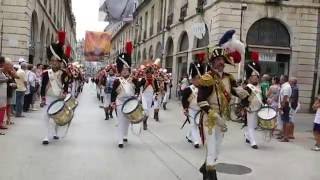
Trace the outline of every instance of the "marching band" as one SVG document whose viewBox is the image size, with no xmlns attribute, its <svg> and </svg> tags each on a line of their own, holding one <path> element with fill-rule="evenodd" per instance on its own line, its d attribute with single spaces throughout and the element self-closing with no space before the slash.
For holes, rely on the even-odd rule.
<svg viewBox="0 0 320 180">
<path fill-rule="evenodd" d="M 241 105 L 246 109 L 246 117 L 244 134 L 246 142 L 250 144 L 253 149 L 258 149 L 254 131 L 258 125 L 265 130 L 274 130 L 277 113 L 273 108 L 264 105 L 259 84 L 260 68 L 258 63 L 249 63 L 246 67 L 247 83 L 243 86 L 238 86 L 232 74 L 226 73 L 224 69 L 226 64 L 233 66 L 244 59 L 244 45 L 233 37 L 235 30 L 226 32 L 220 41 L 218 46 L 214 47 L 208 57 L 208 62 L 197 59 L 189 65 L 189 77 L 191 85 L 183 89 L 181 103 L 186 119 L 182 127 L 189 121 L 190 128 L 186 136 L 187 141 L 193 144 L 194 148 L 198 148 L 203 144 L 206 150 L 205 161 L 199 170 L 203 175 L 203 180 L 217 180 L 216 168 L 223 138 L 228 129 L 226 123 L 230 118 L 230 107 L 232 96 L 239 97 Z M 151 116 L 153 109 L 153 118 L 158 122 L 161 107 L 166 111 L 172 85 L 172 76 L 166 69 L 161 68 L 159 58 L 153 62 L 147 61 L 137 69 L 131 68 L 131 55 L 127 53 L 122 53 L 117 56 L 115 64 L 109 64 L 104 68 L 99 70 L 92 80 L 96 85 L 97 97 L 104 110 L 105 120 L 112 119 L 114 110 L 118 122 L 117 133 L 118 148 L 123 148 L 128 141 L 128 131 L 131 124 L 137 124 L 139 128 L 148 129 L 148 120 Z M 41 90 L 42 104 L 48 103 L 48 107 L 44 117 L 47 133 L 42 142 L 46 146 L 52 139 L 59 140 L 57 132 L 60 126 L 69 127 L 78 103 L 76 99 L 81 92 L 85 81 L 84 76 L 84 71 L 78 63 L 69 63 L 63 52 L 62 46 L 58 43 L 53 43 L 48 47 L 47 54 L 52 68 L 43 73 Z"/>
</svg>

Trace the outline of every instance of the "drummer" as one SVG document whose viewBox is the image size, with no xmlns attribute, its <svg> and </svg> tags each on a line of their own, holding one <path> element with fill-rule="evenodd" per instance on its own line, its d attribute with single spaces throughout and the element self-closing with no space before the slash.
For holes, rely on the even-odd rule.
<svg viewBox="0 0 320 180">
<path fill-rule="evenodd" d="M 263 103 L 262 102 L 262 92 L 259 84 L 259 80 L 260 72 L 253 67 L 249 68 L 253 71 L 247 72 L 247 74 L 251 73 L 251 75 L 249 78 L 247 86 L 245 88 L 248 92 L 250 94 L 249 99 L 248 97 L 249 103 L 247 109 L 247 125 L 244 130 L 245 138 L 245 142 L 249 144 L 250 144 L 253 149 L 258 149 L 255 136 L 255 129 L 257 126 L 257 113 L 258 111 L 261 107 Z"/>
<path fill-rule="evenodd" d="M 152 108 L 152 103 L 155 102 L 153 98 L 155 93 L 157 93 L 159 89 L 158 84 L 153 74 L 155 73 L 155 72 L 151 65 L 148 65 L 146 68 L 145 72 L 145 77 L 144 77 L 139 81 L 139 85 L 142 89 L 141 90 L 141 96 L 143 108 L 148 117 L 150 116 Z M 146 119 L 143 123 L 143 129 L 146 130 L 147 130 L 147 122 L 148 118 L 146 118 Z M 156 117 L 156 112 L 154 112 L 154 113 Z"/>
<path fill-rule="evenodd" d="M 199 111 L 200 113 L 200 108 L 198 104 L 197 103 L 197 98 L 198 90 L 197 86 L 199 85 L 199 79 L 202 74 L 203 74 L 204 70 L 204 68 L 198 63 L 191 63 L 189 67 L 189 77 L 191 80 L 192 85 L 189 86 L 182 91 L 182 104 L 184 111 L 185 116 L 189 119 L 191 127 L 190 128 L 186 137 L 186 138 L 189 143 L 193 143 L 193 144 L 195 148 L 199 148 L 200 138 L 200 134 L 198 124 L 196 121 L 196 116 Z"/>
<path fill-rule="evenodd" d="M 137 79 L 136 79 L 131 76 L 130 77 L 131 71 L 131 58 L 128 54 L 124 53 L 121 53 L 118 57 L 116 61 L 117 69 L 118 73 L 120 73 L 120 77 L 117 79 L 115 79 L 113 85 L 111 93 L 111 102 L 114 109 L 116 108 L 117 113 L 118 125 L 118 131 L 117 129 L 118 137 L 118 147 L 123 149 L 124 143 L 128 141 L 127 136 L 128 136 L 129 120 L 124 114 L 122 110 L 122 109 L 124 102 L 133 96 L 138 95 L 139 91 Z"/>
<path fill-rule="evenodd" d="M 62 57 L 64 57 L 63 48 L 61 44 L 57 43 L 52 43 L 47 49 L 47 57 L 50 63 L 52 68 L 42 74 L 41 91 L 41 97 L 46 97 L 46 101 L 50 104 L 57 99 L 65 97 L 68 91 L 68 77 L 67 73 L 60 68 L 63 66 L 63 61 Z M 44 118 L 46 125 L 46 130 L 47 128 L 46 135 L 41 143 L 46 146 L 52 139 L 58 140 L 59 138 L 57 135 L 58 126 L 54 122 L 48 115 L 46 110 L 45 113 Z"/>
</svg>

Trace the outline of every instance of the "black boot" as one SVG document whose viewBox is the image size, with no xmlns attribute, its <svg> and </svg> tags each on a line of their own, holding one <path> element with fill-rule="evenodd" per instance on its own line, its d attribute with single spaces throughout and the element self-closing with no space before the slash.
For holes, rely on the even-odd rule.
<svg viewBox="0 0 320 180">
<path fill-rule="evenodd" d="M 109 117 L 112 118 L 113 118 L 112 112 L 113 110 L 111 106 L 110 106 L 108 110 L 109 110 Z"/>
<path fill-rule="evenodd" d="M 207 170 L 207 180 L 217 180 L 217 176 L 216 171 L 215 169 L 209 169 L 211 170 Z"/>
<path fill-rule="evenodd" d="M 108 109 L 105 109 L 105 120 L 109 120 L 109 118 Z"/>
<path fill-rule="evenodd" d="M 165 101 L 163 104 L 163 109 L 166 110 L 167 109 L 166 106 L 167 103 Z"/>
<path fill-rule="evenodd" d="M 203 174 L 203 180 L 207 180 L 207 174 L 206 167 L 206 163 L 205 163 L 200 167 L 199 171 Z"/>
<path fill-rule="evenodd" d="M 143 130 L 147 130 L 147 117 L 144 121 L 143 119 Z"/>
<path fill-rule="evenodd" d="M 159 111 L 156 111 L 155 114 L 155 120 L 158 121 L 159 121 Z"/>
</svg>

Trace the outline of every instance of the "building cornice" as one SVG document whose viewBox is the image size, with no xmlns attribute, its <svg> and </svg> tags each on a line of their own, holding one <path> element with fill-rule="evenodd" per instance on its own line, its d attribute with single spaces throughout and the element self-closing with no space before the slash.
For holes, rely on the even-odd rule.
<svg viewBox="0 0 320 180">
<path fill-rule="evenodd" d="M 133 14 L 134 19 L 137 15 L 138 17 L 139 12 L 151 2 L 151 0 L 143 0 L 141 4 L 140 3 Z"/>
</svg>

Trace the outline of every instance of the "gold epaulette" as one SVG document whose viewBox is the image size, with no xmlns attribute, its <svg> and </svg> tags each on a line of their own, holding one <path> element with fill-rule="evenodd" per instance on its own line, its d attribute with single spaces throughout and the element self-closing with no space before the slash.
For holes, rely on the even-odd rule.
<svg viewBox="0 0 320 180">
<path fill-rule="evenodd" d="M 214 80 L 212 76 L 209 74 L 207 73 L 203 75 L 200 77 L 200 85 L 203 86 L 207 87 L 215 85 L 214 84 Z"/>
</svg>

